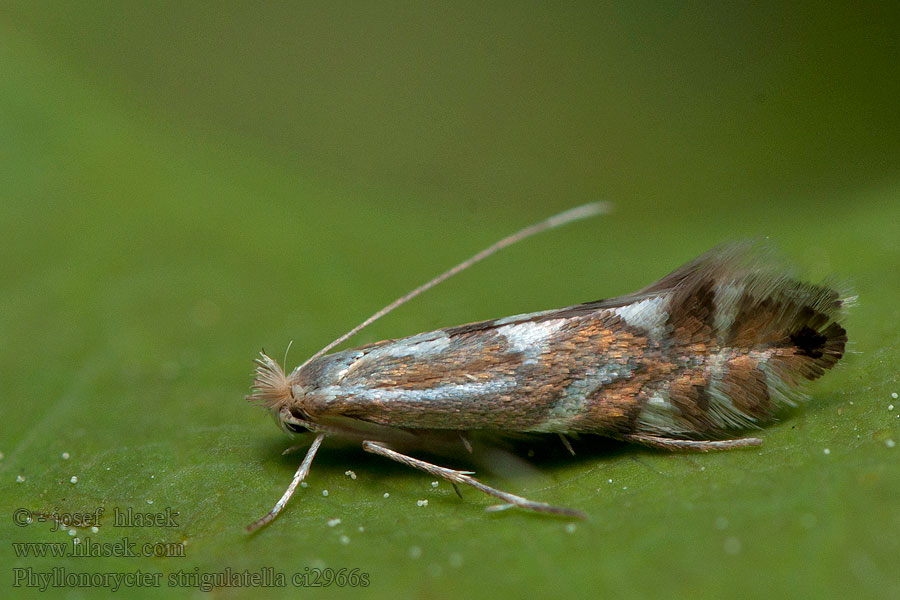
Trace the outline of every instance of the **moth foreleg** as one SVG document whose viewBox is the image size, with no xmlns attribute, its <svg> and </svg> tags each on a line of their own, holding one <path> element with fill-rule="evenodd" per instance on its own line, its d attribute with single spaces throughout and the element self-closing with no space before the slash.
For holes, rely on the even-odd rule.
<svg viewBox="0 0 900 600">
<path fill-rule="evenodd" d="M 319 433 L 310 446 L 304 459 L 295 474 L 290 485 L 276 504 L 267 514 L 250 525 L 246 529 L 247 533 L 252 532 L 266 525 L 275 519 L 284 507 L 293 494 L 296 488 L 308 473 L 313 459 L 325 436 L 325 433 Z M 292 451 L 295 447 L 288 449 L 285 453 Z"/>
<path fill-rule="evenodd" d="M 412 467 L 448 481 L 456 487 L 456 484 L 465 484 L 475 488 L 487 494 L 502 499 L 506 504 L 501 508 L 506 508 L 510 505 L 534 511 L 569 516 L 585 519 L 584 513 L 576 510 L 552 506 L 545 503 L 533 501 L 489 486 L 472 477 L 473 471 L 461 471 L 443 467 L 421 460 L 417 459 L 393 450 L 378 442 L 370 441 L 363 441 L 362 446 L 365 451 L 380 455 L 408 466 Z"/>
<path fill-rule="evenodd" d="M 630 434 L 622 436 L 624 441 L 637 443 L 651 447 L 673 451 L 680 450 L 689 450 L 703 452 L 725 450 L 762 445 L 762 440 L 758 438 L 746 438 L 723 440 L 691 440 L 672 438 L 643 434 Z"/>
</svg>

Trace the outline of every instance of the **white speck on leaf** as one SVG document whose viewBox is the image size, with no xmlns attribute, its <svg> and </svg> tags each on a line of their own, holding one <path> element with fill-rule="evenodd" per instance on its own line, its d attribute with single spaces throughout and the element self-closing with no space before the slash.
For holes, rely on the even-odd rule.
<svg viewBox="0 0 900 600">
<path fill-rule="evenodd" d="M 741 541 L 736 537 L 730 537 L 725 540 L 724 545 L 724 549 L 726 553 L 730 555 L 734 555 L 738 554 L 741 550 Z"/>
</svg>

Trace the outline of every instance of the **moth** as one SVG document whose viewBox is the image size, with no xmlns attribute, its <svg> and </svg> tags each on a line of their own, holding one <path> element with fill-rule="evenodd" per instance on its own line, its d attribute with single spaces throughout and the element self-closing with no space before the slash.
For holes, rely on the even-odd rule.
<svg viewBox="0 0 900 600">
<path fill-rule="evenodd" d="M 288 375 L 266 353 L 259 353 L 250 399 L 268 408 L 287 432 L 313 432 L 313 440 L 288 489 L 268 514 L 246 528 L 252 532 L 275 519 L 306 475 L 323 439 L 332 437 L 358 441 L 364 449 L 453 483 L 471 486 L 502 501 L 488 510 L 514 507 L 583 518 L 581 511 L 549 505 L 490 487 L 473 477 L 473 472 L 446 468 L 411 456 L 407 449 L 425 446 L 430 439 L 454 439 L 471 450 L 466 434 L 477 431 L 558 435 L 571 451 L 566 435 L 592 434 L 669 450 L 724 450 L 762 444 L 760 438 L 734 438 L 734 432 L 758 427 L 772 420 L 779 409 L 802 400 L 802 383 L 819 378 L 842 358 L 848 336 L 838 320 L 848 299 L 830 286 L 798 282 L 754 242 L 719 246 L 637 292 L 619 297 L 447 328 L 328 354 L 330 350 L 406 301 L 500 249 L 536 233 L 606 211 L 609 206 L 597 203 L 572 209 L 511 235 L 392 303 L 312 356 Z"/>
</svg>

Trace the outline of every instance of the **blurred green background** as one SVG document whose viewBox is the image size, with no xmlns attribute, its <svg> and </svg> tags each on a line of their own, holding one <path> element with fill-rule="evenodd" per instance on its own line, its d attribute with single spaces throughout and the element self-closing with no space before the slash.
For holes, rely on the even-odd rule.
<svg viewBox="0 0 900 600">
<path fill-rule="evenodd" d="M 897 597 L 900 593 L 899 447 L 900 337 L 900 132 L 897 9 L 887 3 L 738 8 L 697 3 L 543 4 L 59 2 L 7 1 L 0 8 L 0 479 L 3 588 L 37 597 L 37 589 L 12 586 L 15 569 L 163 573 L 162 587 L 125 590 L 129 597 L 160 597 L 170 574 L 272 569 L 288 574 L 287 587 L 264 590 L 263 596 L 314 594 L 428 598 L 505 597 Z M 847 322 L 853 353 L 810 391 L 814 401 L 764 432 L 762 449 L 711 455 L 669 454 L 616 445 L 582 448 L 574 459 L 539 446 L 529 472 L 496 464 L 484 480 L 533 498 L 585 510 L 591 519 L 577 523 L 520 512 L 484 513 L 490 499 L 468 490 L 463 501 L 422 474 L 326 441 L 307 481 L 278 521 L 254 537 L 242 528 L 269 509 L 287 485 L 300 457 L 279 455 L 291 442 L 262 410 L 245 402 L 253 356 L 263 346 L 278 358 L 292 339 L 291 367 L 392 299 L 506 234 L 565 208 L 597 199 L 613 201 L 616 213 L 551 232 L 506 251 L 400 309 L 353 340 L 353 345 L 486 318 L 561 306 L 635 290 L 723 240 L 766 235 L 812 280 L 834 275 L 860 295 Z M 17 528 L 8 515 L 21 506 L 38 512 L 107 509 L 99 533 L 74 532 L 93 541 L 186 542 L 186 556 L 175 558 L 39 558 L 18 556 L 13 542 L 72 542 L 46 524 Z M 368 588 L 293 589 L 290 574 L 327 567 L 368 573 Z M 179 511 L 178 527 L 113 528 L 109 511 Z M 91 596 L 90 588 L 50 588 L 48 595 Z M 247 588 L 217 588 L 214 597 L 245 597 Z"/>
</svg>

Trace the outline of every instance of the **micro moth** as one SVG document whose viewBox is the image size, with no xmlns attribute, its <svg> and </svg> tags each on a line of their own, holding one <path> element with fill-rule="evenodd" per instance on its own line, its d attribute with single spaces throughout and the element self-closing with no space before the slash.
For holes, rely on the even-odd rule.
<svg viewBox="0 0 900 600">
<path fill-rule="evenodd" d="M 399 305 L 502 248 L 542 231 L 607 211 L 607 204 L 595 203 L 572 209 L 515 233 L 403 296 L 324 348 L 287 375 L 276 361 L 260 352 L 249 400 L 261 403 L 275 415 L 286 432 L 313 432 L 314 438 L 288 489 L 270 512 L 247 528 L 250 532 L 274 521 L 307 473 L 324 438 L 335 437 L 358 441 L 364 450 L 405 464 L 452 483 L 469 485 L 503 501 L 489 511 L 513 507 L 583 518 L 582 512 L 535 501 L 488 486 L 467 472 L 440 466 L 409 456 L 407 448 L 426 447 L 431 439 L 455 435 L 468 448 L 467 432 L 557 434 L 571 451 L 566 435 L 592 434 L 669 450 L 724 450 L 762 444 L 760 438 L 731 438 L 733 432 L 763 425 L 783 406 L 802 400 L 801 384 L 819 378 L 842 358 L 848 336 L 837 320 L 847 299 L 829 286 L 798 282 L 753 243 L 738 243 L 717 247 L 636 293 L 562 308 L 461 325 L 327 354 L 330 350 Z"/>
</svg>

